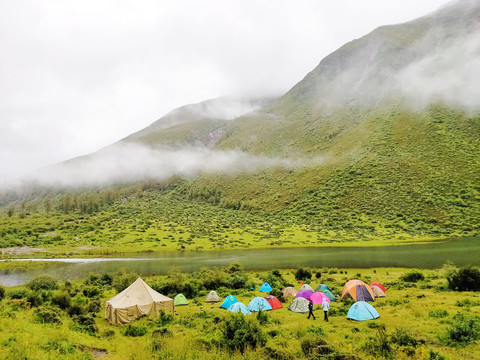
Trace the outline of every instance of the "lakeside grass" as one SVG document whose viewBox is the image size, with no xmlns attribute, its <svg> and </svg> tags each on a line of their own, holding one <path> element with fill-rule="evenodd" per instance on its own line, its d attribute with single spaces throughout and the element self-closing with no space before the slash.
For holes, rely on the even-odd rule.
<svg viewBox="0 0 480 360">
<path fill-rule="evenodd" d="M 200 224 L 182 224 L 164 219 L 142 220 L 136 219 L 115 219 L 113 214 L 104 211 L 91 218 L 78 213 L 66 214 L 57 213 L 47 218 L 42 214 L 33 214 L 25 218 L 7 217 L 0 227 L 4 229 L 3 248 L 0 258 L 40 258 L 57 256 L 62 257 L 105 257 L 146 252 L 181 251 L 209 251 L 231 249 L 296 248 L 303 247 L 374 247 L 419 244 L 425 244 L 443 240 L 446 236 L 432 236 L 416 234 L 399 234 L 387 232 L 383 234 L 364 234 L 360 237 L 358 232 L 345 230 L 327 230 L 319 233 L 304 225 L 281 225 L 277 222 L 247 220 L 245 223 L 223 221 L 219 223 L 214 219 L 210 219 L 201 230 Z M 15 247 L 23 247 L 21 252 L 15 251 Z M 28 247 L 32 247 L 32 251 L 28 251 Z M 151 218 L 151 214 L 145 218 Z"/>
<path fill-rule="evenodd" d="M 380 318 L 372 321 L 358 322 L 347 320 L 345 314 L 349 306 L 341 302 L 331 302 L 330 323 L 324 323 L 322 311 L 317 309 L 317 320 L 307 320 L 307 314 L 298 314 L 287 310 L 289 300 L 282 309 L 268 312 L 268 323 L 258 325 L 267 337 L 266 346 L 247 350 L 243 355 L 238 352 L 230 353 L 220 345 L 222 327 L 231 315 L 219 308 L 219 304 L 211 305 L 203 302 L 209 289 L 199 291 L 188 306 L 178 307 L 172 321 L 164 324 L 144 318 L 133 323 L 134 327 L 145 327 L 146 335 L 138 337 L 123 336 L 126 325 L 117 327 L 109 325 L 103 317 L 103 302 L 117 294 L 112 287 L 99 287 L 101 308 L 95 312 L 94 322 L 99 331 L 90 335 L 80 330 L 65 312 L 59 311 L 61 325 L 34 323 L 35 309 L 27 306 L 20 300 L 8 299 L 9 292 L 21 290 L 26 287 L 7 288 L 7 297 L 0 302 L 0 351 L 6 359 L 30 358 L 35 359 L 93 359 L 97 355 L 105 355 L 109 359 L 210 359 L 227 356 L 233 359 L 283 359 L 310 358 L 301 350 L 305 341 L 323 339 L 337 353 L 357 359 L 377 359 L 383 357 L 367 348 L 378 341 L 380 330 L 384 325 L 386 333 L 390 336 L 398 331 L 404 331 L 417 342 L 416 346 L 391 343 L 392 349 L 390 358 L 427 360 L 432 352 L 450 359 L 478 359 L 480 355 L 480 345 L 474 342 L 463 346 L 447 346 L 442 339 L 458 312 L 478 319 L 480 315 L 480 295 L 473 292 L 454 292 L 446 289 L 446 282 L 441 270 L 420 270 L 389 268 L 370 269 L 316 269 L 321 275 L 320 279 L 313 278 L 311 283 L 314 288 L 321 282 L 330 286 L 335 294 L 341 293 L 343 284 L 349 279 L 358 278 L 368 281 L 379 281 L 387 286 L 387 296 L 372 303 L 380 314 Z M 265 296 L 257 290 L 269 272 L 248 271 L 248 278 L 255 283 L 255 290 L 220 288 L 216 290 L 222 298 L 232 293 L 242 302 L 246 304 L 255 296 Z M 194 280 L 194 275 L 173 272 L 164 276 L 151 276 L 143 279 L 151 285 L 165 283 L 178 276 L 184 284 Z M 93 300 L 81 295 L 83 289 L 96 286 L 75 280 L 69 287 L 63 284 L 54 293 L 75 289 L 77 294 L 73 299 L 87 303 Z M 419 271 L 426 277 L 418 283 L 407 283 L 400 279 L 406 272 Z M 282 277 L 298 289 L 301 283 L 294 278 L 294 270 L 280 270 Z M 164 329 L 161 336 L 154 330 Z M 254 314 L 252 321 L 258 322 Z"/>
</svg>

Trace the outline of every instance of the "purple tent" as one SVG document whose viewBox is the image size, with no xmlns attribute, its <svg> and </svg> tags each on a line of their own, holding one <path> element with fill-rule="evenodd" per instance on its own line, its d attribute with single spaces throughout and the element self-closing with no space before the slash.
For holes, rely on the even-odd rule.
<svg viewBox="0 0 480 360">
<path fill-rule="evenodd" d="M 301 290 L 296 294 L 296 298 L 301 297 L 305 298 L 306 299 L 310 298 L 310 297 L 314 292 L 311 290 L 310 290 L 304 289 L 306 290 Z"/>
</svg>

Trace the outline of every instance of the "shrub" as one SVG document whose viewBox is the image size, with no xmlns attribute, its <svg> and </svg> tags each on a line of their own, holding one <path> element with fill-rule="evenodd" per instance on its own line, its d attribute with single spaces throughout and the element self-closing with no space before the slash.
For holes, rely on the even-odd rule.
<svg viewBox="0 0 480 360">
<path fill-rule="evenodd" d="M 480 272 L 478 268 L 470 267 L 465 267 L 453 272 L 447 278 L 449 288 L 456 291 L 480 291 Z"/>
<path fill-rule="evenodd" d="M 22 299 L 27 297 L 29 293 L 28 292 L 26 289 L 14 289 L 16 290 L 12 290 L 8 293 L 8 297 L 11 299 Z"/>
<path fill-rule="evenodd" d="M 326 341 L 318 337 L 309 337 L 301 341 L 301 347 L 302 351 L 307 358 L 312 359 L 319 359 L 331 354 L 335 353 L 334 347 L 329 346 Z"/>
<path fill-rule="evenodd" d="M 427 360 L 448 360 L 448 358 L 440 354 L 440 353 L 430 349 L 428 354 L 427 355 Z"/>
<path fill-rule="evenodd" d="M 26 300 L 30 307 L 37 307 L 43 304 L 44 301 L 42 295 L 39 293 L 35 291 L 31 291 L 27 296 Z"/>
<path fill-rule="evenodd" d="M 83 306 L 79 304 L 72 304 L 68 310 L 68 314 L 73 317 L 74 316 L 76 316 L 81 315 L 85 313 L 85 310 Z"/>
<path fill-rule="evenodd" d="M 446 334 L 440 339 L 446 344 L 452 346 L 465 346 L 474 341 L 480 339 L 480 325 L 477 318 L 464 315 L 466 314 L 457 314 L 454 318 L 452 325 L 448 328 Z"/>
<path fill-rule="evenodd" d="M 301 267 L 297 269 L 294 275 L 295 275 L 295 279 L 298 281 L 310 281 L 312 276 L 312 275 L 311 271 L 307 268 L 306 268 Z"/>
<path fill-rule="evenodd" d="M 58 309 L 46 306 L 42 306 L 35 310 L 35 314 L 34 321 L 38 323 L 48 323 L 61 324 L 61 320 L 58 313 Z"/>
<path fill-rule="evenodd" d="M 92 316 L 90 315 L 79 315 L 73 317 L 74 323 L 71 327 L 74 330 L 87 333 L 92 336 L 94 336 L 97 332 L 98 334 L 98 329 L 95 324 L 95 322 Z"/>
<path fill-rule="evenodd" d="M 138 274 L 129 273 L 131 274 L 124 274 L 120 276 L 116 276 L 112 284 L 118 294 L 129 286 L 138 278 Z"/>
<path fill-rule="evenodd" d="M 283 303 L 287 301 L 286 300 L 283 296 L 283 292 L 280 290 L 276 288 L 273 288 L 271 292 L 270 291 L 270 295 L 275 296 L 279 301 Z"/>
<path fill-rule="evenodd" d="M 376 337 L 372 337 L 367 340 L 363 347 L 367 352 L 377 354 L 387 358 L 391 358 L 393 354 L 393 349 L 390 342 L 385 329 L 382 325 L 382 327 L 377 327 L 377 333 Z"/>
<path fill-rule="evenodd" d="M 122 332 L 124 336 L 135 337 L 139 337 L 143 336 L 147 333 L 147 329 L 146 326 L 140 325 L 132 325 L 130 324 L 122 330 Z"/>
<path fill-rule="evenodd" d="M 156 321 L 157 324 L 161 326 L 167 325 L 167 324 L 172 322 L 174 320 L 174 316 L 172 314 L 168 314 L 166 313 L 162 310 L 163 311 L 160 311 L 158 319 Z"/>
<path fill-rule="evenodd" d="M 241 271 L 237 271 L 232 274 L 228 276 L 225 282 L 225 286 L 231 289 L 240 289 L 249 287 L 247 286 L 249 282 L 248 276 L 243 270 Z"/>
<path fill-rule="evenodd" d="M 436 318 L 444 318 L 448 316 L 448 312 L 444 309 L 434 309 L 436 310 L 431 310 L 428 314 L 429 317 Z"/>
<path fill-rule="evenodd" d="M 0 287 L 0 301 L 4 299 L 5 297 L 5 288 L 1 286 Z"/>
<path fill-rule="evenodd" d="M 263 278 L 263 281 L 269 283 L 272 288 L 281 288 L 285 287 L 287 283 L 285 279 L 283 277 L 279 270 L 275 269 L 276 270 L 273 270 L 269 273 Z"/>
<path fill-rule="evenodd" d="M 108 285 L 112 285 L 114 279 L 113 275 L 107 273 L 103 273 L 100 279 L 100 284 L 104 286 Z"/>
<path fill-rule="evenodd" d="M 88 287 L 82 290 L 83 294 L 83 295 L 89 298 L 91 298 L 99 296 L 101 293 L 100 289 L 99 289 L 96 287 Z"/>
<path fill-rule="evenodd" d="M 60 293 L 53 296 L 52 295 L 51 303 L 54 305 L 58 306 L 60 309 L 65 310 L 69 308 L 71 304 L 71 298 L 69 294 L 64 292 Z"/>
<path fill-rule="evenodd" d="M 92 313 L 94 314 L 99 312 L 101 308 L 101 305 L 99 300 L 97 299 L 93 300 L 90 300 L 86 308 L 86 312 L 88 313 Z"/>
<path fill-rule="evenodd" d="M 30 281 L 27 285 L 27 287 L 34 291 L 41 290 L 54 290 L 58 289 L 58 285 L 56 281 L 53 277 L 46 275 L 41 275 Z"/>
<path fill-rule="evenodd" d="M 267 340 L 267 336 L 262 331 L 258 324 L 250 319 L 247 320 L 243 314 L 232 314 L 232 317 L 226 319 L 223 326 L 222 338 L 221 338 L 220 343 L 224 346 L 231 352 L 238 350 L 243 354 L 247 347 L 254 349 L 265 346 Z"/>
<path fill-rule="evenodd" d="M 52 351 L 52 350 L 57 352 L 61 355 L 65 355 L 74 353 L 76 348 L 75 344 L 72 343 L 65 339 L 55 339 L 48 341 L 44 346 L 43 344 L 42 348 L 47 351 Z"/>
<path fill-rule="evenodd" d="M 270 318 L 267 312 L 263 311 L 259 311 L 256 317 L 259 323 L 259 324 L 264 325 L 269 323 L 270 322 Z"/>
<path fill-rule="evenodd" d="M 311 325 L 313 326 L 309 326 L 306 331 L 309 333 L 311 333 L 317 335 L 324 335 L 324 329 L 319 326 L 315 326 Z"/>
<path fill-rule="evenodd" d="M 396 329 L 394 333 L 391 336 L 391 342 L 400 346 L 409 346 L 416 347 L 418 343 L 417 341 L 411 334 L 408 330 L 402 329 Z"/>
<path fill-rule="evenodd" d="M 420 272 L 416 271 L 411 271 L 411 272 L 404 274 L 400 279 L 406 282 L 417 282 L 425 279 L 424 275 Z"/>
</svg>

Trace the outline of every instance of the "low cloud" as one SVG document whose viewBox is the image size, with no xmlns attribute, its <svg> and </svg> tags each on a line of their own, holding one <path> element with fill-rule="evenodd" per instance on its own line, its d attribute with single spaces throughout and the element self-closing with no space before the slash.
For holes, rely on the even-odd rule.
<svg viewBox="0 0 480 360">
<path fill-rule="evenodd" d="M 205 148 L 188 148 L 179 150 L 167 149 L 154 149 L 134 143 L 119 143 L 87 157 L 77 158 L 64 163 L 43 169 L 17 182 L 16 186 L 27 186 L 68 187 L 72 188 L 102 186 L 113 184 L 131 183 L 148 179 L 163 180 L 176 176 L 191 178 L 203 173 L 217 173 L 234 174 L 258 171 L 267 168 L 279 167 L 291 169 L 312 164 L 320 164 L 323 159 L 307 160 L 299 161 L 298 159 L 278 158 L 251 155 L 238 150 L 224 151 L 215 151 Z"/>
<path fill-rule="evenodd" d="M 436 49 L 425 57 L 413 63 L 397 74 L 396 79 L 403 93 L 407 95 L 410 103 L 417 107 L 423 107 L 434 102 L 442 102 L 450 106 L 463 108 L 472 111 L 480 111 L 480 92 L 477 81 L 480 77 L 480 44 L 479 40 L 480 30 L 466 38 L 457 39 L 447 48 L 443 47 Z"/>
</svg>

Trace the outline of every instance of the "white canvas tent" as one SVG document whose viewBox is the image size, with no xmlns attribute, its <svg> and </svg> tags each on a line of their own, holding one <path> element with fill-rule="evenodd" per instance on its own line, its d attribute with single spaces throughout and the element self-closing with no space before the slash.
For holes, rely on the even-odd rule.
<svg viewBox="0 0 480 360">
<path fill-rule="evenodd" d="M 151 318 L 156 318 L 159 314 L 161 310 L 167 313 L 174 313 L 174 303 L 173 299 L 167 297 L 155 291 L 150 287 L 140 278 L 139 278 L 127 288 L 106 302 L 105 317 L 111 324 L 116 325 L 124 324 L 133 321 L 142 316 L 147 316 Z"/>
</svg>

